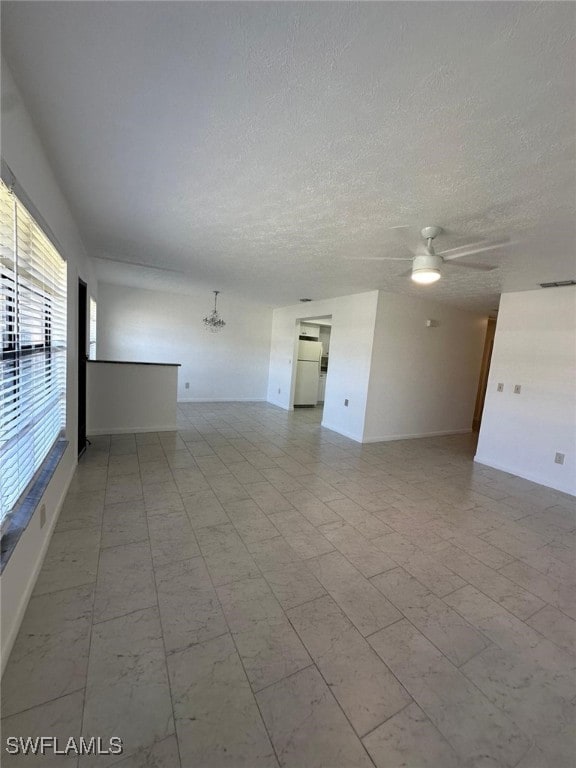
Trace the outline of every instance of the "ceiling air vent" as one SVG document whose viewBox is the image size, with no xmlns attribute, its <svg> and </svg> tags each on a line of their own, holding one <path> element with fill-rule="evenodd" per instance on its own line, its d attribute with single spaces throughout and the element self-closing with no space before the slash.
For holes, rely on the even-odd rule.
<svg viewBox="0 0 576 768">
<path fill-rule="evenodd" d="M 565 281 L 560 281 L 541 283 L 540 287 L 544 288 L 561 287 L 567 286 L 576 285 L 576 280 L 567 280 Z"/>
</svg>

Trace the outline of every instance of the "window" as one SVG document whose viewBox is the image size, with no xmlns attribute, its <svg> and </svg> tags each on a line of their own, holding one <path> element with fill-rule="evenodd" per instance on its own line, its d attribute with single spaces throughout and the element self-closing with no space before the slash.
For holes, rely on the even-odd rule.
<svg viewBox="0 0 576 768">
<path fill-rule="evenodd" d="M 97 302 L 90 296 L 89 309 L 89 360 L 96 360 L 96 333 L 97 311 Z"/>
<path fill-rule="evenodd" d="M 9 513 L 32 479 L 65 427 L 66 339 L 66 264 L 29 213 L 12 192 L 0 180 L 0 318 L 2 331 L 0 365 L 0 523 Z"/>
</svg>

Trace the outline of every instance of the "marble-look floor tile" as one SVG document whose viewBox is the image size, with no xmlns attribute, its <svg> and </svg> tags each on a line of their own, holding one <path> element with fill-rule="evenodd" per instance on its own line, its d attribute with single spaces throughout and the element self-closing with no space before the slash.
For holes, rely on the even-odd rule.
<svg viewBox="0 0 576 768">
<path fill-rule="evenodd" d="M 245 544 L 278 537 L 279 533 L 268 517 L 264 514 L 253 500 L 249 499 L 248 501 L 242 501 L 226 505 L 225 508 L 230 520 L 243 540 Z"/>
<path fill-rule="evenodd" d="M 341 492 L 325 481 L 313 475 L 301 477 L 300 480 L 301 485 L 306 488 L 320 500 L 325 503 L 344 498 L 344 496 Z"/>
<path fill-rule="evenodd" d="M 435 556 L 419 551 L 405 557 L 400 555 L 392 556 L 401 566 L 438 597 L 442 597 L 465 585 L 465 581 L 459 576 L 441 564 L 444 559 L 444 551 Z"/>
<path fill-rule="evenodd" d="M 111 456 L 108 466 L 108 479 L 122 476 L 133 475 L 139 472 L 139 467 L 138 456 L 135 454 L 129 454 L 125 455 L 115 455 Z"/>
<path fill-rule="evenodd" d="M 364 576 L 368 578 L 382 572 L 396 567 L 396 563 L 388 556 L 360 534 L 356 529 L 345 523 L 322 525 L 320 530 L 333 546 L 347 558 Z"/>
<path fill-rule="evenodd" d="M 229 635 L 223 636 L 170 655 L 168 661 L 182 766 L 209 768 L 275 768 L 278 764 L 237 652 Z"/>
<path fill-rule="evenodd" d="M 489 641 L 460 615 L 400 567 L 374 577 L 370 580 L 423 634 L 458 667 L 471 658 L 488 645 Z"/>
<path fill-rule="evenodd" d="M 279 536 L 275 538 L 256 542 L 247 542 L 247 548 L 257 565 L 264 571 L 273 570 L 277 567 L 300 561 L 300 556 L 290 546 L 283 537 Z"/>
<path fill-rule="evenodd" d="M 369 637 L 369 642 L 437 728 L 456 751 L 464 765 L 492 765 L 501 768 L 513 768 L 530 746 L 530 740 L 511 719 L 499 710 L 444 656 L 414 627 L 405 619 Z"/>
<path fill-rule="evenodd" d="M 263 570 L 263 575 L 278 601 L 285 610 L 322 596 L 327 592 L 309 570 L 304 562 L 289 562 L 267 570 Z"/>
<path fill-rule="evenodd" d="M 101 526 L 104 509 L 104 502 L 105 490 L 99 490 L 73 494 L 69 493 L 63 505 L 59 515 L 55 530 L 57 532 L 68 530 L 83 529 Z"/>
<path fill-rule="evenodd" d="M 242 579 L 260 576 L 260 571 L 233 526 L 229 523 L 223 525 L 199 528 L 196 533 L 199 545 L 212 579 L 215 585 L 221 585 Z"/>
<path fill-rule="evenodd" d="M 200 556 L 192 559 L 156 567 L 155 572 L 159 607 L 166 650 L 169 653 L 220 635 L 227 631 L 226 623 L 204 562 Z"/>
<path fill-rule="evenodd" d="M 281 764 L 285 768 L 372 768 L 372 763 L 359 739 L 354 732 L 315 666 L 299 672 L 258 693 L 256 697 Z"/>
<path fill-rule="evenodd" d="M 149 542 L 140 542 L 103 549 L 100 558 L 94 605 L 94 622 L 101 622 L 140 609 L 156 605 L 156 596 Z"/>
<path fill-rule="evenodd" d="M 81 734 L 82 716 L 84 697 L 84 689 L 53 700 L 15 715 L 2 718 L 2 736 L 3 740 L 2 757 L 2 768 L 26 768 L 43 765 L 52 768 L 76 768 L 79 759 L 74 755 L 59 755 L 47 751 L 45 755 L 10 754 L 5 747 L 8 737 L 24 738 L 50 735 L 58 740 L 59 749 L 63 750 L 71 736 L 78 740 Z"/>
<path fill-rule="evenodd" d="M 380 518 L 364 509 L 358 504 L 349 499 L 341 499 L 329 502 L 328 506 L 350 525 L 357 529 L 366 539 L 372 539 L 390 533 L 391 528 L 380 519 Z"/>
<path fill-rule="evenodd" d="M 36 595 L 88 584 L 95 582 L 97 573 L 101 530 L 100 526 L 84 529 L 77 529 L 53 533 L 47 553 L 34 589 Z"/>
<path fill-rule="evenodd" d="M 142 484 L 139 473 L 137 474 L 123 475 L 119 477 L 109 478 L 107 483 L 105 501 L 106 505 L 135 500 L 143 498 L 143 493 Z"/>
<path fill-rule="evenodd" d="M 309 569 L 361 633 L 366 636 L 400 619 L 402 615 L 377 589 L 338 552 L 334 552 L 306 562 Z"/>
<path fill-rule="evenodd" d="M 560 610 L 571 618 L 576 620 L 576 590 L 572 584 L 567 584 L 545 575 L 523 562 L 518 560 L 500 569 L 500 573 L 520 586 L 531 592 Z"/>
<path fill-rule="evenodd" d="M 266 457 L 266 461 L 274 465 L 261 468 L 261 473 L 267 482 L 272 485 L 275 490 L 281 494 L 297 490 L 303 487 L 304 478 L 297 479 L 289 475 L 274 464 L 272 459 Z M 270 508 L 269 512 L 281 511 L 278 509 Z M 289 503 L 285 500 L 287 509 Z"/>
<path fill-rule="evenodd" d="M 234 477 L 222 476 L 217 476 L 209 479 L 209 483 L 215 495 L 220 503 L 224 506 L 238 501 L 250 499 L 250 497 L 244 486 Z"/>
<path fill-rule="evenodd" d="M 377 768 L 461 768 L 461 763 L 455 751 L 423 712 L 417 704 L 412 703 L 367 735 L 363 741 Z"/>
<path fill-rule="evenodd" d="M 334 550 L 333 546 L 299 511 L 293 510 L 269 515 L 269 518 L 291 547 L 303 559 L 314 557 Z"/>
<path fill-rule="evenodd" d="M 468 585 L 446 597 L 444 601 L 456 610 L 495 644 L 506 650 L 524 655 L 548 664 L 555 664 L 558 660 L 572 665 L 574 660 L 554 644 L 545 638 L 540 632 L 536 631 L 471 585 Z"/>
<path fill-rule="evenodd" d="M 303 645 L 291 626 L 282 609 L 263 578 L 238 581 L 218 588 L 217 592 L 249 680 L 254 690 L 258 690 L 275 682 L 309 665 L 311 660 Z"/>
<path fill-rule="evenodd" d="M 442 561 L 445 566 L 456 573 L 469 583 L 473 585 L 500 604 L 520 619 L 524 620 L 543 607 L 544 603 L 537 597 L 501 574 L 486 566 L 468 554 L 453 546 L 445 550 L 442 554 Z"/>
<path fill-rule="evenodd" d="M 491 568 L 497 569 L 513 561 L 513 557 L 495 547 L 476 536 L 460 532 L 457 528 L 451 526 L 449 531 L 446 531 L 445 538 L 462 550 L 475 558 L 485 565 Z"/>
<path fill-rule="evenodd" d="M 199 470 L 187 469 L 172 469 L 172 475 L 179 491 L 182 496 L 192 495 L 203 490 L 210 490 L 209 483 Z"/>
<path fill-rule="evenodd" d="M 545 576 L 564 584 L 569 585 L 576 586 L 576 553 L 571 562 L 566 563 L 552 556 L 551 552 L 545 548 L 539 548 L 520 558 L 520 560 L 541 573 Z"/>
<path fill-rule="evenodd" d="M 290 503 L 270 482 L 255 483 L 246 484 L 245 487 L 251 497 L 265 514 L 274 514 L 283 511 L 293 511 L 294 507 Z"/>
<path fill-rule="evenodd" d="M 560 647 L 572 654 L 576 656 L 576 622 L 550 605 L 547 605 L 528 619 L 527 624 Z"/>
<path fill-rule="evenodd" d="M 496 547 L 516 558 L 520 557 L 541 546 L 547 543 L 546 539 L 525 529 L 520 526 L 512 524 L 511 526 L 506 526 L 502 525 L 495 529 L 481 534 L 481 538 Z"/>
<path fill-rule="evenodd" d="M 466 663 L 461 670 L 485 695 L 498 709 L 511 717 L 524 731 L 545 746 L 544 751 L 555 756 L 557 767 L 570 768 L 570 761 L 575 757 L 576 735 L 573 730 L 575 714 L 573 700 L 576 695 L 576 679 L 569 680 L 561 671 L 553 672 L 542 667 L 528 656 L 491 646 Z"/>
<path fill-rule="evenodd" d="M 140 461 L 139 468 L 143 488 L 158 483 L 170 482 L 174 479 L 168 463 L 165 458 L 147 462 Z"/>
<path fill-rule="evenodd" d="M 371 539 L 371 543 L 391 558 L 398 564 L 409 557 L 415 555 L 420 551 L 416 545 L 406 537 L 396 532 L 392 532 Z"/>
<path fill-rule="evenodd" d="M 154 566 L 173 563 L 183 560 L 187 560 L 200 554 L 199 547 L 187 516 L 184 512 L 169 510 L 162 512 L 158 510 L 148 516 L 148 527 L 151 551 Z"/>
<path fill-rule="evenodd" d="M 102 533 L 101 544 L 102 548 L 148 540 L 148 528 L 144 505 L 141 500 L 137 500 L 105 506 L 102 522 Z"/>
<path fill-rule="evenodd" d="M 312 525 L 317 526 L 328 523 L 341 521 L 341 518 L 337 514 L 315 496 L 311 491 L 304 489 L 299 489 L 284 494 L 287 499 Z"/>
<path fill-rule="evenodd" d="M 330 597 L 325 596 L 288 611 L 287 615 L 300 636 L 325 680 L 359 736 L 367 733 L 410 703 L 411 698 L 363 637 L 342 612 Z"/>
<path fill-rule="evenodd" d="M 2 678 L 2 715 L 7 716 L 81 689 L 85 687 L 92 614 L 93 586 L 68 589 L 33 597 L 29 603 L 17 638 Z"/>
<path fill-rule="evenodd" d="M 143 484 L 143 493 L 145 508 L 148 514 L 152 513 L 157 510 L 164 511 L 170 509 L 177 511 L 181 511 L 184 507 L 181 495 L 174 481 L 170 480 L 161 483 L 159 482 L 151 485 Z"/>
<path fill-rule="evenodd" d="M 184 507 L 187 513 L 193 529 L 229 523 L 229 519 L 222 505 L 212 490 L 203 490 L 189 495 L 183 496 Z"/>
<path fill-rule="evenodd" d="M 149 608 L 94 625 L 92 636 L 83 723 L 83 734 L 99 734 L 104 740 L 116 735 L 123 740 L 125 755 L 129 755 L 144 747 L 151 745 L 174 733 L 171 699 L 161 629 L 157 609 Z M 80 766 L 106 765 L 111 761 L 105 756 L 85 756 L 80 759 Z"/>
<path fill-rule="evenodd" d="M 123 758 L 118 762 L 110 763 L 116 768 L 180 768 L 181 766 L 177 740 L 175 736 L 171 735 L 145 747 L 139 749 L 135 753 L 128 757 Z"/>
</svg>

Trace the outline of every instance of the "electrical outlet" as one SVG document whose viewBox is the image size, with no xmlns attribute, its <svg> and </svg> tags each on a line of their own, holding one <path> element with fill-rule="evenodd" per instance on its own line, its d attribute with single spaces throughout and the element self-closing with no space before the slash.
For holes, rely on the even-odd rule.
<svg viewBox="0 0 576 768">
<path fill-rule="evenodd" d="M 189 389 L 190 388 L 190 384 L 191 383 L 187 382 L 185 384 L 185 389 Z"/>
<path fill-rule="evenodd" d="M 46 522 L 46 505 L 42 504 L 39 511 L 40 528 L 43 528 Z"/>
<path fill-rule="evenodd" d="M 518 385 L 514 385 L 514 389 L 513 390 L 514 394 L 520 394 L 521 392 L 521 385 L 517 384 Z"/>
<path fill-rule="evenodd" d="M 497 386 L 497 391 L 499 392 L 503 392 L 504 388 L 504 384 L 502 383 L 498 383 Z"/>
<path fill-rule="evenodd" d="M 350 400 L 346 399 L 344 401 L 344 406 L 347 407 L 348 407 L 349 403 L 349 401 Z"/>
<path fill-rule="evenodd" d="M 562 465 L 564 464 L 565 454 L 560 452 L 556 452 L 555 456 L 555 460 L 554 460 L 556 464 Z"/>
</svg>

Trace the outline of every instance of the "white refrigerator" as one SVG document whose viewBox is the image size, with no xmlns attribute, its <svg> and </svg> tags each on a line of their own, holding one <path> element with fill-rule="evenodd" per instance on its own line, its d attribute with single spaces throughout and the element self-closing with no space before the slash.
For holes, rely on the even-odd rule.
<svg viewBox="0 0 576 768">
<path fill-rule="evenodd" d="M 299 340 L 294 405 L 316 405 L 318 398 L 318 390 L 320 371 L 320 366 L 322 351 L 322 342 Z"/>
</svg>

